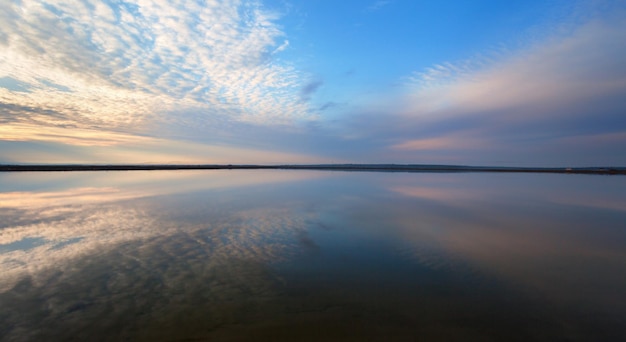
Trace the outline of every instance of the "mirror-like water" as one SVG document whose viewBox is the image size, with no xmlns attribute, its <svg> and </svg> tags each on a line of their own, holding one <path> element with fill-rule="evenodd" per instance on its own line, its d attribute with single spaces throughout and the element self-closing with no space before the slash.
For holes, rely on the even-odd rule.
<svg viewBox="0 0 626 342">
<path fill-rule="evenodd" d="M 232 170 L 188 171 L 37 173 L 0 173 L 0 339 L 8 341 L 37 340 L 217 340 L 224 341 L 257 340 L 288 341 L 302 340 L 493 341 L 613 341 L 626 338 L 626 177 L 530 174 L 448 173 L 387 173 Z"/>
</svg>

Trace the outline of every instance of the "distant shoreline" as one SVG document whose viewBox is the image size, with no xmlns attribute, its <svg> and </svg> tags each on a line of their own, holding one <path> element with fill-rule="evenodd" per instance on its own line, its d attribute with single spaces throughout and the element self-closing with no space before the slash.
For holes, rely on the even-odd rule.
<svg viewBox="0 0 626 342">
<path fill-rule="evenodd" d="M 222 164 L 216 165 L 207 164 L 203 165 L 182 164 L 146 165 L 84 165 L 60 164 L 58 165 L 0 165 L 0 172 L 58 172 L 81 171 L 134 171 L 167 170 L 212 170 L 265 169 L 296 170 L 356 171 L 393 172 L 479 172 L 534 173 L 581 174 L 626 175 L 626 167 L 577 167 L 573 168 L 513 167 L 469 166 L 443 165 L 397 164 L 329 164 L 307 165 L 226 165 Z"/>
</svg>

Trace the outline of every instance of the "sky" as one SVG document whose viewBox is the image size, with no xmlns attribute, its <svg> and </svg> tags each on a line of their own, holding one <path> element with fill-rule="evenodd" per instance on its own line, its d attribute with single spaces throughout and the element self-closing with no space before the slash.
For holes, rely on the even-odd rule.
<svg viewBox="0 0 626 342">
<path fill-rule="evenodd" d="M 7 0 L 0 2 L 0 163 L 200 163 L 204 164 L 373 163 L 529 166 L 626 166 L 626 0 L 472 0 L 425 1 L 421 0 L 250 0 Z"/>
</svg>

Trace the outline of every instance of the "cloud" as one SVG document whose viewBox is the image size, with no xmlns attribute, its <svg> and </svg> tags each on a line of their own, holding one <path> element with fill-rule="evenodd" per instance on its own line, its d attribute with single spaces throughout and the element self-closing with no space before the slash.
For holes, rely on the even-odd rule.
<svg viewBox="0 0 626 342">
<path fill-rule="evenodd" d="M 452 116 L 473 115 L 477 112 L 490 113 L 497 111 L 508 111 L 518 108 L 536 108 L 519 119 L 525 120 L 529 119 L 540 120 L 543 111 L 563 107 L 573 107 L 572 102 L 585 103 L 601 97 L 621 94 L 626 88 L 626 64 L 622 58 L 626 53 L 626 44 L 622 43 L 626 36 L 624 23 L 614 19 L 607 22 L 593 21 L 588 22 L 566 35 L 556 34 L 521 50 L 494 56 L 495 60 L 479 59 L 458 64 L 446 63 L 436 66 L 418 74 L 412 85 L 414 89 L 410 110 L 415 115 L 425 115 L 430 111 Z M 567 111 L 555 111 L 550 117 L 568 118 L 571 114 Z M 511 114 L 508 120 L 516 120 Z"/>
<path fill-rule="evenodd" d="M 322 86 L 324 82 L 321 80 L 313 80 L 303 86 L 300 91 L 300 98 L 301 102 L 305 102 L 309 101 L 313 94 Z"/>
<path fill-rule="evenodd" d="M 455 149 L 459 149 L 478 148 L 485 147 L 481 141 L 471 141 L 471 138 L 467 138 L 456 136 L 447 137 L 427 138 L 404 141 L 395 145 L 391 146 L 392 149 L 413 151 L 418 150 Z"/>
<path fill-rule="evenodd" d="M 278 17 L 265 9 L 256 1 L 243 2 L 232 0 L 199 2 L 167 0 L 151 1 L 107 1 L 95 3 L 87 1 L 70 0 L 66 1 L 11 2 L 0 6 L 0 17 L 4 24 L 0 29 L 0 77 L 6 82 L 0 83 L 0 103 L 6 106 L 29 107 L 40 114 L 38 124 L 49 127 L 57 124 L 53 118 L 44 122 L 45 112 L 61 113 L 68 121 L 83 128 L 116 129 L 131 127 L 136 131 L 145 131 L 145 123 L 162 120 L 185 108 L 207 116 L 223 116 L 231 120 L 253 122 L 260 124 L 286 123 L 307 117 L 308 106 L 300 101 L 301 73 L 290 64 L 274 60 L 272 55 L 285 49 L 289 43 L 282 38 L 284 34 L 275 23 Z M 21 114 L 23 120 L 28 120 L 31 112 Z M 0 111 L 0 116 L 9 115 Z"/>
<path fill-rule="evenodd" d="M 119 133 L 102 130 L 74 128 L 54 127 L 47 127 L 39 125 L 15 123 L 0 125 L 0 135 L 4 141 L 42 141 L 59 142 L 76 146 L 108 146 L 122 144 L 129 144 L 145 142 L 149 141 L 153 139 L 136 135 L 131 135 L 123 133 Z"/>
<path fill-rule="evenodd" d="M 595 16 L 569 25 L 569 29 L 553 31 L 516 49 L 494 52 L 456 63 L 443 62 L 411 75 L 400 93 L 382 99 L 378 97 L 362 105 L 363 110 L 344 122 L 344 129 L 355 134 L 360 140 L 385 145 L 372 159 L 397 158 L 394 162 L 401 160 L 427 163 L 451 157 L 458 163 L 498 163 L 504 159 L 516 165 L 541 164 L 559 165 L 624 164 L 626 160 L 615 143 L 626 131 L 626 118 L 623 114 L 626 91 L 626 38 L 625 11 L 616 11 L 599 17 Z M 588 137 L 610 136 L 612 139 L 593 139 L 593 149 L 590 144 L 584 148 L 586 155 L 571 147 L 574 141 L 590 141 Z"/>
<path fill-rule="evenodd" d="M 285 50 L 289 47 L 289 43 L 290 44 L 288 40 L 285 40 L 282 44 L 273 51 L 273 53 L 277 53 Z"/>
<path fill-rule="evenodd" d="M 0 159 L 5 163 L 111 163 L 123 164 L 127 163 L 178 164 L 273 164 L 296 163 L 325 163 L 329 159 L 302 152 L 283 152 L 266 146 L 244 147 L 221 143 L 199 143 L 190 141 L 145 137 L 132 135 L 70 129 L 46 132 L 38 127 L 24 129 L 31 137 L 27 143 L 21 141 L 23 137 L 19 130 L 21 127 L 9 126 L 9 135 L 14 135 L 15 141 L 0 141 Z M 77 132 L 74 137 L 71 132 Z"/>
<path fill-rule="evenodd" d="M 332 102 L 334 101 L 330 101 L 325 103 L 321 106 L 320 106 L 318 110 L 321 111 L 325 111 L 325 110 L 340 106 L 342 105 L 340 103 Z"/>
<path fill-rule="evenodd" d="M 365 99 L 354 96 L 339 108 L 318 93 L 325 81 L 314 79 L 278 56 L 289 47 L 289 39 L 276 23 L 279 18 L 255 1 L 208 1 L 206 5 L 172 0 L 101 2 L 95 5 L 87 1 L 70 0 L 62 2 L 47 1 L 0 5 L 0 75 L 0 139 L 25 142 L 76 145 L 76 156 L 89 154 L 82 147 L 96 146 L 118 156 L 136 140 L 142 147 L 125 154 L 136 156 L 141 149 L 149 152 L 140 160 L 199 160 L 195 156 L 188 158 L 151 154 L 158 149 L 144 138 L 160 139 L 177 147 L 165 148 L 186 155 L 181 147 L 194 140 L 193 155 L 219 154 L 220 161 L 225 155 L 216 151 L 221 145 L 241 151 L 252 145 L 252 151 L 288 150 L 291 160 L 305 160 L 311 156 L 326 154 L 326 161 L 375 162 L 445 162 L 479 164 L 511 160 L 518 164 L 614 164 L 626 163 L 616 144 L 604 139 L 588 138 L 623 134 L 626 120 L 622 113 L 626 85 L 624 8 L 615 2 L 589 5 L 599 8 L 542 29 L 525 42 L 463 60 L 437 63 L 430 67 L 407 74 L 400 86 L 365 95 Z M 576 145 L 587 151 L 584 155 L 566 147 Z M 388 3 L 376 1 L 371 8 L 380 8 Z M 332 115 L 319 115 L 333 107 Z M 296 159 L 298 153 L 309 154 Z"/>
<path fill-rule="evenodd" d="M 387 0 L 378 0 L 366 8 L 367 13 L 368 12 L 373 12 L 377 11 L 386 6 L 390 4 L 393 1 Z"/>
</svg>

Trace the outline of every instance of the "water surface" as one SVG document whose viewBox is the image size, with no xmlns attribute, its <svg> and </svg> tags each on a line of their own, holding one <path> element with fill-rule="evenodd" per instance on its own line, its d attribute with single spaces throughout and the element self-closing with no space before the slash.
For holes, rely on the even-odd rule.
<svg viewBox="0 0 626 342">
<path fill-rule="evenodd" d="M 263 170 L 207 170 L 203 171 L 169 171 L 18 173 L 0 173 L 0 339 L 8 341 L 49 340 L 216 340 L 225 341 L 266 340 L 529 341 L 593 341 L 626 340 L 626 176 L 463 173 L 388 173 Z"/>
</svg>

